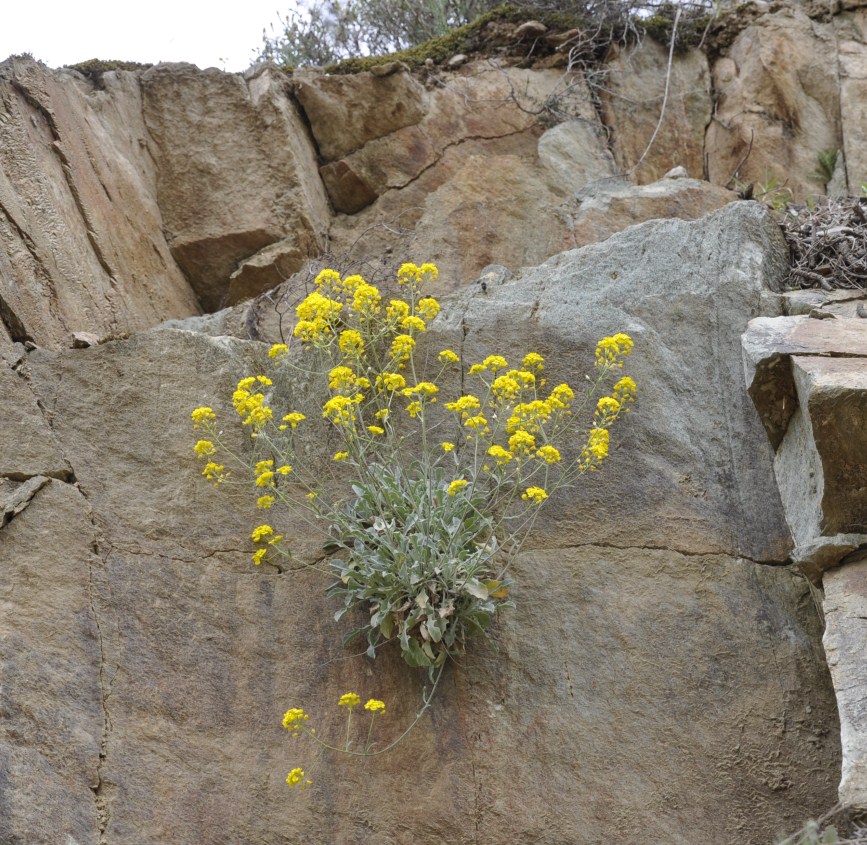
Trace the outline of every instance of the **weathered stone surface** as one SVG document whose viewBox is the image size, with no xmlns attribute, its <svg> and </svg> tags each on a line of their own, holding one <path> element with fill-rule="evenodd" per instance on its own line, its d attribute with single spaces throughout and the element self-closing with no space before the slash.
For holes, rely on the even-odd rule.
<svg viewBox="0 0 867 845">
<path fill-rule="evenodd" d="M 867 304 L 867 296 L 855 290 L 840 289 L 828 291 L 819 288 L 784 292 L 784 316 L 795 316 L 808 315 L 817 308 L 839 317 L 858 317 L 858 307 Z"/>
<path fill-rule="evenodd" d="M 607 78 L 600 96 L 605 124 L 611 129 L 614 155 L 620 170 L 628 171 L 636 166 L 651 140 L 660 118 L 665 90 L 668 49 L 646 37 L 638 46 L 625 49 L 613 49 L 607 63 Z M 657 135 L 644 160 L 634 175 L 640 183 L 654 182 L 675 166 L 684 166 L 692 177 L 701 177 L 704 172 L 703 150 L 704 132 L 712 113 L 710 74 L 706 56 L 699 50 L 692 49 L 673 60 L 665 113 Z"/>
<path fill-rule="evenodd" d="M 823 641 L 838 702 L 843 758 L 839 798 L 842 803 L 863 809 L 867 807 L 867 698 L 864 693 L 867 688 L 867 665 L 863 659 L 867 645 L 867 555 L 862 552 L 844 566 L 826 572 L 824 576 L 824 596 L 825 632 Z"/>
<path fill-rule="evenodd" d="M 591 185 L 579 197 L 577 208 L 573 213 L 569 232 L 563 243 L 564 249 L 570 246 L 578 247 L 604 240 L 612 234 L 637 224 L 651 220 L 676 218 L 686 220 L 697 219 L 735 200 L 736 194 L 708 183 L 686 178 L 663 179 L 647 185 L 619 184 L 612 179 L 612 184 L 601 183 L 598 187 Z"/>
<path fill-rule="evenodd" d="M 0 395 L 4 398 L 0 402 L 0 477 L 22 480 L 39 475 L 66 478 L 71 470 L 60 452 L 54 437 L 23 377 L 0 360 Z"/>
<path fill-rule="evenodd" d="M 769 561 L 785 561 L 791 546 L 773 475 L 771 453 L 753 405 L 743 391 L 740 336 L 749 319 L 766 307 L 764 289 L 778 285 L 788 269 L 782 236 L 762 205 L 736 202 L 694 223 L 675 220 L 648 222 L 581 250 L 563 253 L 484 295 L 471 290 L 462 295 L 462 307 L 452 311 L 454 336 L 431 342 L 461 343 L 464 361 L 479 360 L 514 332 L 516 348 L 546 353 L 550 363 L 549 383 L 574 380 L 587 369 L 597 339 L 617 331 L 627 331 L 636 342 L 635 377 L 641 386 L 641 408 L 632 420 L 622 466 L 613 461 L 604 494 L 591 485 L 576 491 L 566 514 L 552 507 L 558 525 L 581 523 L 584 542 L 669 548 L 696 554 L 724 553 Z M 599 518 L 599 509 L 619 516 L 612 522 Z"/>
<path fill-rule="evenodd" d="M 395 752 L 366 762 L 329 756 L 314 773 L 314 787 L 292 797 L 283 781 L 289 768 L 312 763 L 311 752 L 278 726 L 284 709 L 302 704 L 329 736 L 341 728 L 334 702 L 347 688 L 389 701 L 382 738 L 395 736 L 413 717 L 423 684 L 392 655 L 347 659 L 317 574 L 254 570 L 249 560 L 249 531 L 261 518 L 250 493 L 234 487 L 215 491 L 198 474 L 188 410 L 197 404 L 212 404 L 233 439 L 229 398 L 236 378 L 267 366 L 266 345 L 165 329 L 89 349 L 31 353 L 31 378 L 94 511 L 104 562 L 93 585 L 111 693 L 105 701 L 110 721 L 100 773 L 107 822 L 103 837 L 113 845 L 298 840 L 320 843 L 378 838 L 397 841 L 580 843 L 590 836 L 627 843 L 682 840 L 764 842 L 832 803 L 838 756 L 836 719 L 807 585 L 792 569 L 761 567 L 748 558 L 782 561 L 788 544 L 762 429 L 741 388 L 738 332 L 763 303 L 762 288 L 784 271 L 775 228 L 759 206 L 738 203 L 696 223 L 673 221 L 646 224 L 474 294 L 446 301 L 428 342 L 460 347 L 466 362 L 493 348 L 514 359 L 533 347 L 547 356 L 548 380 L 580 380 L 597 337 L 614 329 L 632 331 L 637 347 L 629 367 L 640 383 L 639 407 L 617 434 L 623 447 L 594 482 L 551 509 L 515 570 L 517 611 L 503 615 L 496 632 L 499 656 L 477 645 L 464 665 L 448 669 L 431 710 Z M 301 560 L 311 559 L 319 546 L 308 527 L 290 523 Z M 314 401 L 306 384 L 295 382 L 292 403 Z M 88 414 L 110 401 L 111 415 Z"/>
<path fill-rule="evenodd" d="M 329 210 L 306 129 L 287 95 L 289 82 L 281 73 L 267 66 L 250 79 L 212 69 L 199 71 L 194 65 L 158 65 L 140 75 L 144 119 L 152 141 L 149 146 L 158 170 L 158 197 L 172 254 L 182 267 L 206 311 L 213 310 L 229 302 L 229 278 L 242 262 L 272 243 L 291 241 L 295 251 L 294 272 L 321 249 L 320 237 L 328 227 Z M 249 295 L 249 287 L 238 291 L 238 295 Z"/>
<path fill-rule="evenodd" d="M 749 393 L 758 410 L 772 446 L 777 449 L 786 431 L 789 421 L 797 406 L 793 374 L 788 359 L 794 355 L 812 355 L 849 356 L 867 360 L 867 325 L 856 319 L 819 320 L 801 316 L 776 318 L 758 318 L 751 321 L 743 338 L 743 352 L 745 376 Z"/>
<path fill-rule="evenodd" d="M 336 161 L 362 147 L 370 141 L 384 136 L 404 127 L 419 123 L 426 113 L 425 88 L 410 74 L 401 71 L 384 75 L 365 72 L 352 75 L 332 75 L 308 71 L 295 75 L 294 91 L 309 121 L 320 155 L 327 161 Z"/>
<path fill-rule="evenodd" d="M 75 74 L 54 72 L 29 59 L 15 58 L 0 64 L 0 319 L 5 337 L 55 348 L 66 345 L 70 332 L 81 330 L 105 334 L 145 328 L 166 319 L 200 313 L 196 298 L 170 254 L 161 230 L 162 218 L 156 199 L 154 168 L 145 149 L 147 134 L 141 119 L 139 90 L 135 75 L 123 72 L 106 74 L 100 91 Z"/>
<path fill-rule="evenodd" d="M 840 94 L 840 114 L 843 145 L 849 194 L 861 195 L 861 183 L 867 180 L 867 151 L 863 142 L 867 129 L 867 9 L 861 9 L 838 16 L 834 21 L 837 38 Z"/>
<path fill-rule="evenodd" d="M 615 176 L 616 170 L 614 159 L 602 140 L 601 127 L 597 121 L 571 120 L 553 127 L 545 132 L 538 141 L 538 157 L 543 167 L 549 170 L 553 181 L 569 191 L 578 191 L 592 181 Z"/>
<path fill-rule="evenodd" d="M 210 403 L 216 394 L 229 398 L 238 380 L 261 366 L 265 347 L 254 343 L 254 355 L 244 343 L 228 337 L 208 338 L 184 332 L 156 332 L 60 355 L 36 350 L 28 361 L 34 388 L 43 404 L 55 409 L 52 427 L 93 509 L 95 519 L 113 548 L 189 560 L 220 551 L 237 551 L 246 549 L 249 523 L 256 506 L 241 506 L 237 498 L 223 496 L 227 514 L 216 523 L 203 523 L 195 516 L 204 509 L 203 501 L 217 501 L 213 490 L 197 476 L 200 467 L 192 451 L 193 432 L 189 414 L 194 407 Z M 94 412 L 107 407 L 111 413 Z"/>
<path fill-rule="evenodd" d="M 843 146 L 840 119 L 840 89 L 837 78 L 836 43 L 832 25 L 811 20 L 794 5 L 763 16 L 737 36 L 726 57 L 718 61 L 714 69 L 714 88 L 718 100 L 713 120 L 708 127 L 705 148 L 709 178 L 717 184 L 727 184 L 734 178 L 766 187 L 773 179 L 790 190 L 799 201 L 825 190 L 821 180 L 812 176 L 817 170 L 817 153 L 829 149 L 838 149 Z"/>
<path fill-rule="evenodd" d="M 101 797 L 100 754 L 104 733 L 108 728 L 102 703 L 117 667 L 102 664 L 98 628 L 91 599 L 92 571 L 97 562 L 92 545 L 97 539 L 85 498 L 72 486 L 53 479 L 36 492 L 30 504 L 0 529 L 0 692 L 0 781 L 3 797 L 0 807 L 0 841 L 14 845 L 40 845 L 73 841 L 83 845 L 99 845 L 99 813 Z"/>
<path fill-rule="evenodd" d="M 798 356 L 791 359 L 800 406 L 808 410 L 813 438 L 821 465 L 821 533 L 863 533 L 867 541 L 867 427 L 863 424 L 867 416 L 867 362 L 863 359 L 833 359 L 818 357 Z"/>
</svg>

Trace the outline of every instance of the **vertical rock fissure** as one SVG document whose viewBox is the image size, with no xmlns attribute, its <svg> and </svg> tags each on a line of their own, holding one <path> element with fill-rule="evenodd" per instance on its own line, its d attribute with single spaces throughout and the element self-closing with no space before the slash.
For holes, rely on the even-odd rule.
<svg viewBox="0 0 867 845">
<path fill-rule="evenodd" d="M 100 657 L 99 672 L 99 684 L 103 723 L 98 760 L 95 773 L 96 777 L 95 783 L 90 788 L 94 796 L 99 836 L 99 845 L 107 845 L 106 833 L 110 819 L 110 808 L 104 790 L 103 770 L 106 758 L 109 738 L 112 731 L 112 723 L 108 702 L 111 695 L 114 676 L 108 680 L 106 676 L 106 656 L 104 639 L 95 597 L 94 570 L 97 561 L 105 562 L 100 553 L 98 542 L 94 541 L 91 548 L 92 554 L 89 565 L 88 589 L 90 608 L 96 631 Z M 91 522 L 96 530 L 96 525 L 91 515 Z"/>
</svg>

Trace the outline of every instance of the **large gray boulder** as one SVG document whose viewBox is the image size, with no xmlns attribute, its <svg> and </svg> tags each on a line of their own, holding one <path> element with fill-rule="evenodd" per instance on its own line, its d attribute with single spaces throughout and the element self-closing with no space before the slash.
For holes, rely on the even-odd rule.
<svg viewBox="0 0 867 845">
<path fill-rule="evenodd" d="M 305 706 L 326 734 L 341 727 L 334 703 L 348 689 L 389 702 L 382 735 L 394 736 L 412 719 L 425 683 L 391 653 L 372 661 L 344 651 L 321 576 L 254 569 L 248 533 L 261 517 L 244 489 L 213 490 L 199 475 L 188 411 L 206 402 L 227 420 L 234 381 L 267 365 L 266 344 L 181 330 L 153 331 L 88 349 L 30 353 L 25 369 L 78 485 L 52 479 L 0 532 L 0 561 L 11 579 L 3 599 L 7 607 L 0 709 L 16 716 L 2 739 L 5 802 L 0 806 L 0 838 L 33 845 L 69 836 L 81 845 L 292 841 L 487 842 L 766 842 L 833 804 L 840 757 L 835 707 L 807 582 L 784 563 L 790 544 L 762 426 L 743 389 L 738 336 L 785 268 L 777 230 L 758 205 L 737 204 L 697 222 L 653 222 L 616 234 L 605 244 L 563 254 L 517 278 L 447 300 L 428 342 L 458 348 L 468 363 L 495 349 L 514 359 L 532 348 L 547 356 L 548 379 L 581 381 L 600 335 L 624 329 L 637 341 L 629 371 L 639 381 L 639 404 L 618 432 L 609 467 L 576 493 L 552 504 L 514 570 L 516 611 L 504 613 L 493 633 L 499 654 L 478 642 L 462 664 L 449 667 L 429 713 L 394 752 L 365 762 L 329 756 L 316 771 L 312 789 L 292 795 L 283 781 L 288 770 L 312 758 L 279 727 L 282 711 Z M 302 561 L 317 554 L 318 538 L 302 524 L 286 523 Z M 313 401 L 303 382 L 289 380 L 293 401 Z M 68 712 L 34 705 L 44 695 L 68 703 Z M 225 426 L 237 449 L 250 442 Z"/>
</svg>

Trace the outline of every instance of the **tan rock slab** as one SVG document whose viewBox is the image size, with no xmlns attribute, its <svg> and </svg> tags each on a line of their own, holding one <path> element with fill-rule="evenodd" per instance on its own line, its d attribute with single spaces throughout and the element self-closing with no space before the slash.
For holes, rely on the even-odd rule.
<svg viewBox="0 0 867 845">
<path fill-rule="evenodd" d="M 53 479 L 33 494 L 32 501 L 0 529 L 0 708 L 0 779 L 4 798 L 0 804 L 0 842 L 41 844 L 75 841 L 83 845 L 99 845 L 98 794 L 101 786 L 100 754 L 107 725 L 102 697 L 118 665 L 103 665 L 98 624 L 91 599 L 93 568 L 99 564 L 92 547 L 97 538 L 86 500 L 73 486 Z"/>
<path fill-rule="evenodd" d="M 67 479 L 71 471 L 59 448 L 56 440 L 27 383 L 21 375 L 0 361 L 0 394 L 4 398 L 0 403 L 0 476 L 21 481 L 31 477 L 41 475 Z"/>
<path fill-rule="evenodd" d="M 297 74 L 294 79 L 294 91 L 309 121 L 320 155 L 328 162 L 340 159 L 360 148 L 370 141 L 387 135 L 401 128 L 419 123 L 425 115 L 427 108 L 425 88 L 410 74 L 399 70 L 386 75 L 365 72 L 349 75 L 332 75 L 310 71 Z"/>
<path fill-rule="evenodd" d="M 600 94 L 604 122 L 612 133 L 612 145 L 618 166 L 623 171 L 629 171 L 638 163 L 648 146 L 660 119 L 665 91 L 668 49 L 648 37 L 635 47 L 612 49 L 606 65 L 607 77 Z M 704 133 L 711 114 L 710 72 L 705 54 L 694 48 L 674 59 L 665 110 L 659 130 L 643 162 L 633 176 L 641 183 L 655 182 L 675 166 L 683 166 L 694 178 L 704 174 L 703 147 Z"/>
<path fill-rule="evenodd" d="M 718 101 L 704 141 L 709 179 L 718 184 L 732 184 L 734 179 L 754 184 L 756 192 L 772 185 L 790 190 L 798 201 L 824 192 L 824 183 L 812 176 L 817 170 L 817 153 L 829 149 L 840 149 L 842 142 L 840 87 L 837 76 L 837 45 L 832 25 L 812 20 L 795 5 L 764 15 L 738 35 L 725 56 L 714 67 L 715 91 Z"/>
<path fill-rule="evenodd" d="M 823 641 L 838 704 L 842 745 L 842 776 L 839 788 L 839 799 L 842 803 L 862 809 L 867 808 L 867 665 L 863 659 L 867 645 L 867 559 L 863 554 L 841 567 L 825 572 L 823 606 L 826 625 Z"/>
<path fill-rule="evenodd" d="M 0 322 L 6 324 L 0 334 L 54 348 L 65 346 L 71 332 L 87 330 L 101 335 L 145 328 L 166 319 L 201 313 L 194 294 L 168 249 L 162 231 L 163 217 L 157 203 L 155 174 L 147 150 L 148 136 L 142 120 L 139 86 L 134 73 L 107 73 L 99 90 L 75 73 L 54 72 L 30 59 L 16 58 L 0 64 L 0 240 Z"/>
<path fill-rule="evenodd" d="M 306 129 L 288 94 L 289 80 L 270 66 L 248 79 L 211 68 L 202 72 L 192 65 L 158 65 L 140 75 L 143 114 L 150 136 L 149 148 L 157 169 L 158 197 L 172 254 L 183 269 L 206 311 L 231 303 L 230 295 L 251 295 L 249 285 L 230 290 L 229 279 L 242 262 L 274 242 L 291 240 L 297 255 L 293 272 L 321 249 L 320 240 L 331 216 L 318 172 L 315 155 Z"/>
</svg>

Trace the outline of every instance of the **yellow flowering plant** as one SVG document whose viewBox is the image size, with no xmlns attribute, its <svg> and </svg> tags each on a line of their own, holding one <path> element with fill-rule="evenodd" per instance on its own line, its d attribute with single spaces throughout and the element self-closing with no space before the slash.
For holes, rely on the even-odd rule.
<svg viewBox="0 0 867 845">
<path fill-rule="evenodd" d="M 269 355 L 275 367 L 294 367 L 320 377 L 327 395 L 314 419 L 282 403 L 271 377 L 259 373 L 241 379 L 232 397 L 233 407 L 252 442 L 252 458 L 245 461 L 222 444 L 216 415 L 211 407 L 196 408 L 191 414 L 200 438 L 194 447 L 208 480 L 221 485 L 235 472 L 249 476 L 257 505 L 269 518 L 251 532 L 255 565 L 290 559 L 289 542 L 276 526 L 287 511 L 315 518 L 328 532 L 326 571 L 334 578 L 327 592 L 341 603 L 334 617 L 361 620 L 343 642 L 363 636 L 370 658 L 384 644 L 395 641 L 409 666 L 426 668 L 436 681 L 447 660 L 463 654 L 469 637 L 485 632 L 500 608 L 511 606 L 509 568 L 545 502 L 587 472 L 597 470 L 609 454 L 609 430 L 635 399 L 637 385 L 621 371 L 634 342 L 623 332 L 601 339 L 596 350 L 596 376 L 579 396 L 570 384 L 546 385 L 544 357 L 532 350 L 516 363 L 496 353 L 467 366 L 450 348 L 426 356 L 437 361 L 432 372 L 422 372 L 420 347 L 441 306 L 422 289 L 438 275 L 434 264 L 403 264 L 397 275 L 399 298 L 388 299 L 360 276 L 324 270 L 316 277 L 315 289 L 297 306 L 291 345 L 300 346 L 300 359 L 286 342 L 272 345 Z M 324 486 L 299 441 L 302 431 L 319 426 L 337 443 L 330 462 L 347 487 Z M 451 373 L 462 387 L 459 395 L 443 395 Z"/>
</svg>

